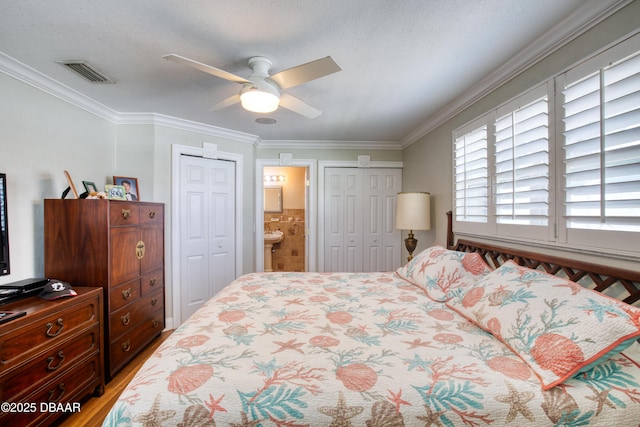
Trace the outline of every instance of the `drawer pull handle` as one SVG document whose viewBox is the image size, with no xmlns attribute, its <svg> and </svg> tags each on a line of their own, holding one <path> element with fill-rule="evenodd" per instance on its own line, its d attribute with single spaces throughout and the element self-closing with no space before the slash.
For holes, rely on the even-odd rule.
<svg viewBox="0 0 640 427">
<path fill-rule="evenodd" d="M 143 258 L 145 254 L 145 243 L 142 241 L 138 241 L 136 245 L 136 258 L 139 260 L 143 259 Z"/>
<path fill-rule="evenodd" d="M 156 298 L 152 298 L 151 303 L 152 306 L 156 306 L 158 302 L 158 299 Z"/>
<path fill-rule="evenodd" d="M 154 219 L 156 215 L 155 211 L 150 211 L 149 213 L 149 217 L 150 219 Z"/>
<path fill-rule="evenodd" d="M 131 344 L 129 339 L 121 344 L 122 350 L 125 352 L 129 352 L 131 349 Z"/>
<path fill-rule="evenodd" d="M 121 320 L 123 325 L 126 326 L 130 323 L 130 312 L 127 312 L 125 315 L 121 316 Z"/>
<path fill-rule="evenodd" d="M 150 286 L 155 286 L 157 282 L 157 279 L 155 278 L 151 278 L 149 282 Z"/>
<path fill-rule="evenodd" d="M 127 300 L 131 297 L 132 293 L 131 287 L 127 289 L 122 291 L 122 293 L 123 299 Z"/>
<path fill-rule="evenodd" d="M 46 324 L 47 329 L 46 332 L 46 336 L 49 337 L 55 337 L 59 335 L 62 331 L 64 327 L 62 318 L 58 318 L 55 324 L 59 326 L 59 327 L 56 333 L 52 332 L 52 330 L 54 326 L 54 324 L 50 322 Z"/>
<path fill-rule="evenodd" d="M 160 322 L 156 319 L 155 318 L 152 322 L 152 326 L 154 329 L 158 327 L 159 323 Z"/>
<path fill-rule="evenodd" d="M 64 383 L 62 383 L 57 386 L 58 395 L 56 399 L 54 399 L 54 397 L 56 393 L 56 389 L 52 390 L 49 391 L 48 396 L 49 394 L 48 402 L 59 402 L 62 398 L 65 392 L 65 387 Z"/>
<path fill-rule="evenodd" d="M 65 359 L 65 357 L 62 350 L 60 350 L 57 354 L 58 359 L 59 357 L 59 361 L 54 367 L 53 363 L 56 357 L 52 356 L 48 357 L 48 361 L 47 370 L 50 371 L 54 371 L 58 369 L 63 363 Z"/>
<path fill-rule="evenodd" d="M 122 209 L 122 211 L 121 211 L 123 219 L 128 220 L 130 216 L 130 210 L 128 209 Z"/>
</svg>

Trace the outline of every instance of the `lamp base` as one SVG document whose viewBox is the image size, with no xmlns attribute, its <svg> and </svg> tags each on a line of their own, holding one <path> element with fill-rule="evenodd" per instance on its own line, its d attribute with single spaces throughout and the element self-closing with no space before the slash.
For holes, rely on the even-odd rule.
<svg viewBox="0 0 640 427">
<path fill-rule="evenodd" d="M 417 246 L 417 239 L 415 239 L 414 235 L 412 230 L 410 230 L 408 236 L 405 240 L 405 246 L 409 254 L 407 260 L 411 261 L 413 257 L 413 253 Z"/>
</svg>

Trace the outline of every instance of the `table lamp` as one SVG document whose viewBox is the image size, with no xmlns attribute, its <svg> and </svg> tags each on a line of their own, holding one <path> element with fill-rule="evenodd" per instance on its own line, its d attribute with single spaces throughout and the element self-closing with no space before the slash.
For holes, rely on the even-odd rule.
<svg viewBox="0 0 640 427">
<path fill-rule="evenodd" d="M 408 261 L 413 258 L 413 253 L 417 245 L 417 239 L 414 238 L 413 230 L 430 230 L 430 193 L 424 192 L 401 192 L 397 194 L 396 205 L 396 228 L 402 230 L 409 230 L 409 234 L 405 241 L 406 248 L 409 254 Z"/>
</svg>

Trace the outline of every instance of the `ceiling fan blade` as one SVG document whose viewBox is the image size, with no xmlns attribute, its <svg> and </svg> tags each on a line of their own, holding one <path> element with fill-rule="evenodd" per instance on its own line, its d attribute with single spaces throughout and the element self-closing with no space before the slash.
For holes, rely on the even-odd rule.
<svg viewBox="0 0 640 427">
<path fill-rule="evenodd" d="M 218 111 L 222 109 L 226 108 L 236 103 L 240 102 L 240 96 L 241 95 L 237 94 L 229 97 L 221 101 L 207 109 L 207 111 Z"/>
<path fill-rule="evenodd" d="M 250 83 L 250 81 L 248 80 L 228 72 L 221 70 L 200 62 L 174 54 L 168 54 L 161 57 L 179 63 L 189 66 L 198 70 L 215 76 L 224 79 L 237 83 Z"/>
<path fill-rule="evenodd" d="M 271 76 L 270 79 L 277 83 L 280 87 L 282 89 L 290 88 L 321 77 L 343 70 L 330 56 L 326 57 L 304 64 L 279 72 Z"/>
<path fill-rule="evenodd" d="M 303 101 L 295 97 L 285 93 L 280 95 L 280 106 L 287 109 L 311 119 L 315 118 L 321 115 L 322 113 L 321 111 L 309 105 Z"/>
</svg>

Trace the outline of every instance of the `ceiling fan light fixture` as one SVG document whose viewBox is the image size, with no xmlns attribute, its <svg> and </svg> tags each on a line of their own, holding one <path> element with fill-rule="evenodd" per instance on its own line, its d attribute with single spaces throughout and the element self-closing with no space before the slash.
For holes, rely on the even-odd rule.
<svg viewBox="0 0 640 427">
<path fill-rule="evenodd" d="M 269 113 L 274 111 L 278 108 L 279 102 L 279 97 L 277 94 L 266 91 L 252 85 L 248 85 L 241 91 L 240 98 L 242 107 L 249 111 L 260 113 Z"/>
</svg>

